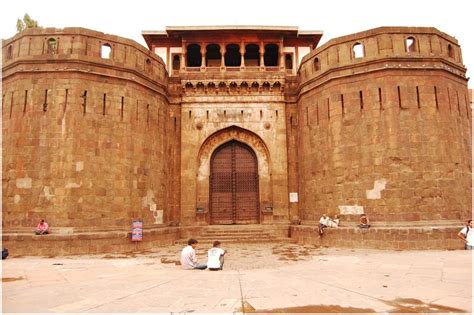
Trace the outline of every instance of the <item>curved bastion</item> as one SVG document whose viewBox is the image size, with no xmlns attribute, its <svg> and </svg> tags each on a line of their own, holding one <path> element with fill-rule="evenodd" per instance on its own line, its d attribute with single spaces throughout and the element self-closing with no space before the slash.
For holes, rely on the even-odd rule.
<svg viewBox="0 0 474 315">
<path fill-rule="evenodd" d="M 396 222 L 414 222 L 444 220 L 462 220 L 471 216 L 471 135 L 472 121 L 467 85 L 460 47 L 456 39 L 433 28 L 382 27 L 371 30 L 330 40 L 304 57 L 299 72 L 298 117 L 298 149 L 300 202 L 299 211 L 303 220 L 316 220 L 324 213 L 345 213 L 350 221 L 353 215 L 365 212 L 375 221 Z"/>
<path fill-rule="evenodd" d="M 162 60 L 147 49 L 131 40 L 81 28 L 47 29 L 28 29 L 2 42 L 3 58 L 3 223 L 4 231 L 31 230 L 41 218 L 46 218 L 53 228 L 66 231 L 115 230 L 129 229 L 131 220 L 137 218 L 162 224 L 170 220 L 168 209 L 169 164 L 167 156 L 169 140 L 167 85 L 168 76 Z"/>
</svg>

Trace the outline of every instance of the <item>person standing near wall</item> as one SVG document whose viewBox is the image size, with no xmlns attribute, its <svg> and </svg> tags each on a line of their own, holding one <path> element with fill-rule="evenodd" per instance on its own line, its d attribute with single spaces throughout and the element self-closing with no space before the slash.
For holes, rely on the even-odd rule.
<svg viewBox="0 0 474 315">
<path fill-rule="evenodd" d="M 464 241 L 465 245 L 464 248 L 467 250 L 473 250 L 474 248 L 474 234 L 472 230 L 472 220 L 468 220 L 466 226 L 459 232 L 457 236 Z"/>
</svg>

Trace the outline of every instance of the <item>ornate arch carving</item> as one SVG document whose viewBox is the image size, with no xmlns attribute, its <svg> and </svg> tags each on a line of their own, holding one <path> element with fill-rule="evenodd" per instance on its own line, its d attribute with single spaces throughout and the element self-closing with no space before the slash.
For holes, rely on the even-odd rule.
<svg viewBox="0 0 474 315">
<path fill-rule="evenodd" d="M 265 206 L 272 203 L 273 198 L 272 193 L 271 162 L 268 148 L 262 139 L 254 133 L 248 130 L 235 126 L 230 126 L 211 134 L 202 144 L 198 154 L 196 179 L 197 187 L 197 207 L 204 208 L 207 213 L 209 209 L 209 188 L 210 162 L 212 154 L 219 146 L 230 141 L 235 140 L 247 144 L 255 153 L 257 158 L 259 179 L 260 209 L 264 209 Z"/>
</svg>

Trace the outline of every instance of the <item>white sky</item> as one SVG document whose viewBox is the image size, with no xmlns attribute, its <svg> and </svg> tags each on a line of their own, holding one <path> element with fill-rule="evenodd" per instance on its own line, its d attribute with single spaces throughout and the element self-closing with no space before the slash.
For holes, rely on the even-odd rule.
<svg viewBox="0 0 474 315">
<path fill-rule="evenodd" d="M 15 27 L 17 19 L 27 13 L 42 26 L 59 27 L 75 26 L 88 28 L 132 39 L 144 45 L 141 30 L 164 30 L 165 26 L 190 25 L 266 25 L 297 26 L 303 30 L 323 30 L 324 34 L 320 45 L 332 38 L 382 26 L 433 26 L 444 32 L 457 38 L 463 50 L 463 60 L 468 70 L 468 78 L 473 71 L 474 65 L 473 11 L 474 0 L 454 0 L 448 1 L 430 0 L 393 0 L 389 1 L 377 0 L 369 1 L 365 0 L 339 1 L 331 0 L 319 1 L 303 1 L 297 0 L 287 1 L 267 0 L 209 1 L 167 0 L 163 1 L 149 0 L 110 1 L 90 0 L 73 1 L 59 0 L 15 0 L 3 2 L 0 12 L 0 38 L 8 38 L 14 35 L 16 31 Z M 474 87 L 473 82 L 469 82 L 469 86 Z"/>
</svg>

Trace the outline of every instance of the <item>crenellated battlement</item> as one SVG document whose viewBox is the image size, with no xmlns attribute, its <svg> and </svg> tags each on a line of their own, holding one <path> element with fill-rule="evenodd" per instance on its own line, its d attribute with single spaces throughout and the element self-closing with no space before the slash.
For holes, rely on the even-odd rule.
<svg viewBox="0 0 474 315">
<path fill-rule="evenodd" d="M 305 92 L 305 86 L 314 82 L 318 85 L 334 77 L 350 76 L 359 73 L 364 73 L 387 69 L 420 69 L 424 70 L 428 69 L 443 70 L 454 74 L 461 78 L 465 79 L 466 70 L 462 61 L 461 49 L 456 39 L 432 27 L 382 27 L 333 39 L 313 51 L 304 57 L 298 72 L 302 91 Z"/>
</svg>

